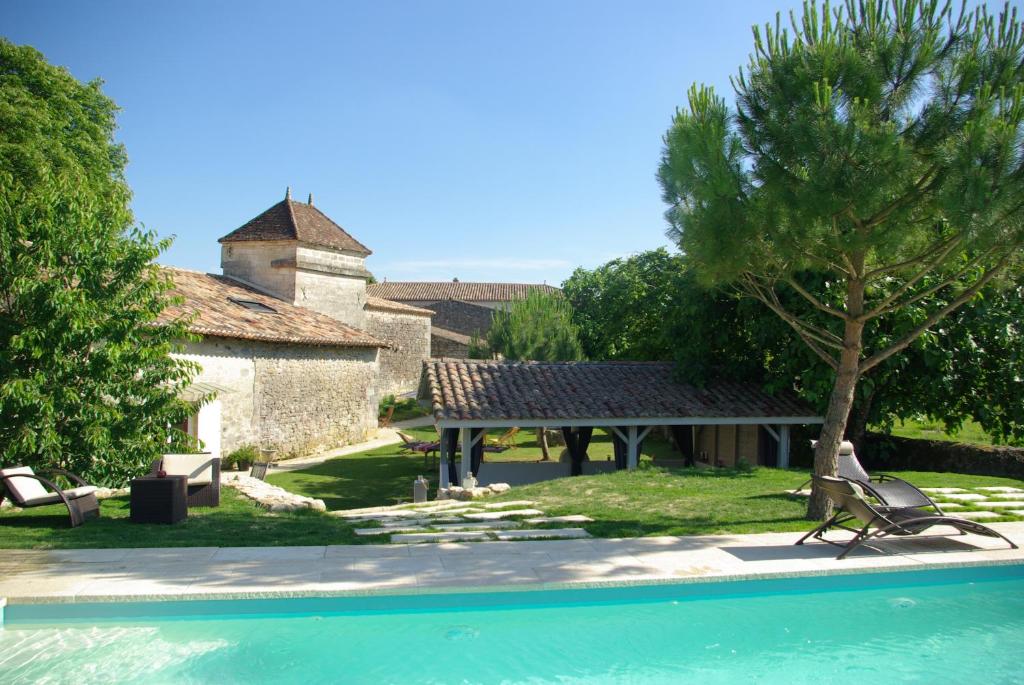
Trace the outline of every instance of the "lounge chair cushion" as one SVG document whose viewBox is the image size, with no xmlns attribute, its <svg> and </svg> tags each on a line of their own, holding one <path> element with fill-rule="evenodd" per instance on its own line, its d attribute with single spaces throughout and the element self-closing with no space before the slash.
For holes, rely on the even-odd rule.
<svg viewBox="0 0 1024 685">
<path fill-rule="evenodd" d="M 188 485 L 202 485 L 211 484 L 213 480 L 213 462 L 210 454 L 164 454 L 163 459 L 163 470 L 169 475 L 183 475 L 188 476 Z"/>
<path fill-rule="evenodd" d="M 62 498 L 56 493 L 44 493 L 43 495 L 33 497 L 23 500 L 25 506 L 35 506 L 47 504 L 60 503 Z M 68 499 L 72 500 L 80 498 L 96 492 L 97 488 L 94 486 L 80 486 L 62 491 Z"/>
<path fill-rule="evenodd" d="M 26 506 L 35 506 L 52 503 L 57 503 L 61 501 L 60 495 L 55 492 L 49 492 L 41 482 L 32 478 L 23 478 L 15 476 L 4 481 L 11 494 L 16 501 Z M 93 493 L 98 489 L 94 486 L 81 486 L 63 490 L 68 499 L 76 499 Z M 34 471 L 29 467 L 14 467 L 0 470 L 0 476 L 8 477 L 17 474 L 34 475 Z"/>
</svg>

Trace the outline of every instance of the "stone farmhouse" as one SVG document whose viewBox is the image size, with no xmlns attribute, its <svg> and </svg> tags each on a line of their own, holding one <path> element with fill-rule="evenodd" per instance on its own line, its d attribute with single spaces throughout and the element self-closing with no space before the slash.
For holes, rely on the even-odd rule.
<svg viewBox="0 0 1024 685">
<path fill-rule="evenodd" d="M 484 340 L 491 327 L 495 310 L 508 308 L 513 301 L 524 298 L 533 289 L 549 292 L 559 291 L 555 287 L 543 284 L 465 282 L 455 280 L 439 282 L 384 282 L 368 285 L 368 294 L 379 298 L 433 311 L 431 327 L 431 348 L 433 357 L 464 358 L 468 356 L 470 342 L 474 336 Z"/>
<path fill-rule="evenodd" d="M 181 301 L 163 312 L 166 319 L 184 315 L 195 317 L 190 327 L 202 340 L 185 343 L 182 357 L 199 363 L 202 369 L 191 392 L 214 391 L 218 395 L 183 427 L 202 441 L 207 451 L 220 455 L 248 443 L 286 453 L 309 453 L 364 440 L 377 429 L 377 405 L 383 396 L 416 391 L 424 360 L 430 357 L 430 310 L 382 299 L 368 293 L 365 260 L 372 252 L 314 206 L 311 195 L 307 203 L 294 201 L 288 192 L 286 198 L 220 239 L 222 275 L 164 267 Z"/>
</svg>

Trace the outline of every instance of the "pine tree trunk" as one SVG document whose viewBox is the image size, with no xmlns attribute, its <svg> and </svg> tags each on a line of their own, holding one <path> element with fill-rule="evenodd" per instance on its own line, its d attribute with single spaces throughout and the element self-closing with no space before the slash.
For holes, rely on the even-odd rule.
<svg viewBox="0 0 1024 685">
<path fill-rule="evenodd" d="M 838 471 L 838 454 L 854 399 L 862 347 L 863 322 L 848 319 L 845 324 L 843 345 L 835 382 L 815 452 L 814 463 L 814 474 L 820 476 L 836 476 Z M 807 519 L 824 520 L 833 514 L 833 502 L 822 492 L 814 486 L 808 505 Z M 863 312 L 864 287 L 861 281 L 851 280 L 848 285 L 847 298 L 847 311 L 855 318 Z"/>
<path fill-rule="evenodd" d="M 550 461 L 550 456 L 546 433 L 546 429 L 542 428 L 537 428 L 537 441 L 541 448 L 542 452 L 542 461 Z"/>
</svg>

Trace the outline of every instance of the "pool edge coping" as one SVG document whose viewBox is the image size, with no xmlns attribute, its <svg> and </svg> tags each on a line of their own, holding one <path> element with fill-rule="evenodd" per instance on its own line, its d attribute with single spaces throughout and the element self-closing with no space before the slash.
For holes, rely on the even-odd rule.
<svg viewBox="0 0 1024 685">
<path fill-rule="evenodd" d="M 946 569 L 1010 566 L 1024 566 L 1023 559 L 980 559 L 905 565 L 859 567 L 843 569 L 805 569 L 797 571 L 771 571 L 668 578 L 650 578 L 511 584 L 434 586 L 390 588 L 386 587 L 345 590 L 318 590 L 314 589 L 243 592 L 220 592 L 100 595 L 51 595 L 8 597 L 0 597 L 0 626 L 3 625 L 4 608 L 9 606 L 142 603 L 318 598 L 373 597 L 390 597 L 492 593 L 533 592 L 676 585 L 698 585 L 776 579 L 907 573 Z"/>
</svg>

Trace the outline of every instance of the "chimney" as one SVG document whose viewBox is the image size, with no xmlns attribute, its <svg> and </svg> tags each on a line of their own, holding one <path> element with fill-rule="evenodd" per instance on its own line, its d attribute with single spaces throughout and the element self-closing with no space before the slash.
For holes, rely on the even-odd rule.
<svg viewBox="0 0 1024 685">
<path fill-rule="evenodd" d="M 313 206 L 313 195 L 310 191 L 308 198 L 308 205 Z"/>
<path fill-rule="evenodd" d="M 291 199 L 291 195 L 290 186 L 286 186 L 286 191 L 285 200 L 289 200 Z"/>
</svg>

